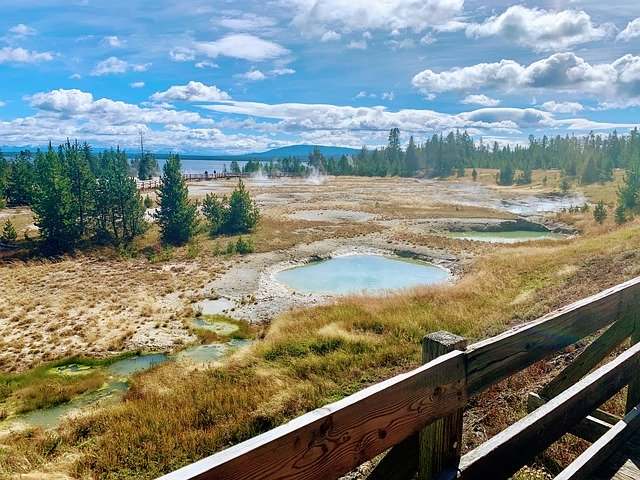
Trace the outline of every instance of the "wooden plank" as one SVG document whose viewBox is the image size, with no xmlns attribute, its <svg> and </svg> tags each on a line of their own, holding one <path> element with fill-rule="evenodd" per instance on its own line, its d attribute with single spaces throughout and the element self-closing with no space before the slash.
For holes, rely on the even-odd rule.
<svg viewBox="0 0 640 480">
<path fill-rule="evenodd" d="M 621 319 L 612 325 L 601 335 L 585 348 L 582 353 L 567 366 L 563 371 L 544 387 L 540 393 L 541 396 L 547 399 L 554 397 L 576 382 L 594 368 L 620 345 L 624 340 L 630 336 L 633 330 L 633 324 L 629 316 Z"/>
<path fill-rule="evenodd" d="M 640 296 L 640 277 L 638 277 L 550 313 L 533 322 L 524 325 L 487 340 L 473 344 L 468 350 L 468 386 L 470 395 L 477 393 L 569 345 L 603 328 L 617 320 L 632 307 L 637 307 Z"/>
<path fill-rule="evenodd" d="M 367 477 L 367 480 L 386 480 L 411 479 L 414 477 L 418 467 L 418 435 L 413 435 L 391 448 L 374 469 Z"/>
<path fill-rule="evenodd" d="M 577 480 L 590 479 L 598 467 L 605 461 L 626 442 L 628 438 L 640 428 L 640 411 L 637 405 L 627 413 L 621 421 L 617 423 L 604 435 L 587 449 L 556 477 L 556 480 Z"/>
<path fill-rule="evenodd" d="M 460 457 L 462 439 L 463 417 L 463 409 L 461 408 L 448 416 L 434 421 L 419 433 L 419 457 L 418 480 L 431 480 L 435 478 L 447 467 L 457 467 Z M 467 345 L 466 339 L 445 331 L 441 331 L 424 336 L 422 344 L 422 354 L 423 362 L 426 363 L 453 350 L 464 350 Z"/>
<path fill-rule="evenodd" d="M 335 479 L 419 431 L 427 424 L 464 406 L 466 401 L 464 352 L 454 351 L 418 368 L 367 388 L 342 400 L 318 409 L 295 419 L 286 424 L 164 476 L 163 480 L 208 479 L 265 479 L 278 480 L 293 479 L 306 480 Z"/>
<path fill-rule="evenodd" d="M 620 355 L 614 360 L 592 372 L 573 386 L 464 456 L 461 460 L 459 477 L 465 479 L 491 478 L 495 479 L 506 478 L 515 472 L 541 451 L 556 440 L 605 401 L 621 389 L 635 376 L 640 363 L 640 343 Z"/>
<path fill-rule="evenodd" d="M 569 430 L 570 433 L 590 442 L 594 442 L 607 432 L 620 418 L 614 416 L 602 410 L 595 410 L 592 414 L 588 416 Z M 530 413 L 546 403 L 546 400 L 534 393 L 530 391 L 527 401 L 527 411 Z M 605 420 L 601 417 L 607 417 L 609 420 Z"/>
<path fill-rule="evenodd" d="M 447 417 L 437 420 L 428 426 L 419 434 L 411 437 L 391 448 L 384 457 L 367 477 L 368 480 L 400 480 L 413 479 L 418 469 L 418 460 L 422 447 L 426 457 L 429 453 L 429 448 L 433 449 L 432 455 L 439 457 L 443 450 L 447 450 L 444 444 L 427 437 L 423 439 L 423 433 L 433 431 L 433 427 L 437 425 L 439 430 L 451 431 Z M 438 331 L 424 337 L 422 343 L 422 361 L 424 365 L 440 356 L 455 350 L 464 350 L 467 342 L 464 338 L 445 331 Z M 459 449 L 462 432 L 462 408 L 459 415 L 451 414 L 459 418 L 459 426 L 454 430 L 459 431 L 459 439 L 456 443 Z M 447 463 L 451 462 L 447 456 Z M 432 461 L 429 455 L 427 460 Z M 446 438 L 447 443 L 452 442 Z M 457 459 L 460 456 L 458 451 Z"/>
<path fill-rule="evenodd" d="M 625 410 L 628 412 L 632 410 L 634 406 L 640 404 L 640 376 L 638 376 L 630 382 L 627 393 L 626 406 Z M 633 317 L 633 330 L 631 334 L 631 344 L 633 345 L 640 342 L 640 312 L 636 311 Z"/>
<path fill-rule="evenodd" d="M 640 480 L 640 431 L 637 430 L 612 456 L 608 458 L 592 476 L 592 480 Z"/>
</svg>

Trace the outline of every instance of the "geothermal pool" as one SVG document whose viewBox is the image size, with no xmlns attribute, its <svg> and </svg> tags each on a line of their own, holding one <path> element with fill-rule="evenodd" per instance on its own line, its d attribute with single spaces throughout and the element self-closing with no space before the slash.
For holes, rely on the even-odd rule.
<svg viewBox="0 0 640 480">
<path fill-rule="evenodd" d="M 284 270 L 275 275 L 276 280 L 296 291 L 306 293 L 340 295 L 367 292 L 376 292 L 428 285 L 444 282 L 450 278 L 450 273 L 444 269 L 427 263 L 412 260 L 369 254 L 359 254 L 337 257 Z"/>
<path fill-rule="evenodd" d="M 566 236 L 558 233 L 543 231 L 536 231 L 514 230 L 512 231 L 489 232 L 485 231 L 451 232 L 447 235 L 452 238 L 492 243 L 498 243 L 511 244 L 531 241 L 552 239 L 556 240 L 566 238 Z"/>
</svg>

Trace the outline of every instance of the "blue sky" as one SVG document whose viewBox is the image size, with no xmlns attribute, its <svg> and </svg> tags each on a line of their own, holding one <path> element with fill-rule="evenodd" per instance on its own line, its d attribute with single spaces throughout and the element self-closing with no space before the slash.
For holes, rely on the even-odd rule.
<svg viewBox="0 0 640 480">
<path fill-rule="evenodd" d="M 555 0 L 521 3 L 469 0 L 282 0 L 252 1 L 28 0 L 0 2 L 0 146 L 41 145 L 74 137 L 99 146 L 135 146 L 142 131 L 148 146 L 154 150 L 210 153 L 259 151 L 292 143 L 314 143 L 349 146 L 384 145 L 389 128 L 400 127 L 405 141 L 412 134 L 418 139 L 459 128 L 490 141 L 525 142 L 529 134 L 584 134 L 590 131 L 624 131 L 640 123 L 640 4 L 636 1 Z"/>
</svg>

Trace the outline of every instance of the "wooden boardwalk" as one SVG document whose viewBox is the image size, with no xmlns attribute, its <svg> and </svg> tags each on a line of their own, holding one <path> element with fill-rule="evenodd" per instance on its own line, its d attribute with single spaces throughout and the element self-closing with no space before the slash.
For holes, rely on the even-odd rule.
<svg viewBox="0 0 640 480">
<path fill-rule="evenodd" d="M 606 460 L 606 461 L 594 475 L 594 480 L 636 480 L 640 479 L 640 432 L 637 432 L 631 436 L 621 448 Z"/>
<path fill-rule="evenodd" d="M 597 479 L 640 480 L 640 283 L 639 277 L 547 314 L 539 319 L 467 347 L 465 339 L 443 331 L 427 335 L 423 341 L 423 366 L 381 382 L 336 402 L 308 413 L 276 428 L 164 476 L 162 480 L 294 480 L 316 480 L 337 479 L 368 461 L 384 454 L 368 477 L 372 480 L 455 480 L 507 479 L 568 432 L 592 443 L 581 455 L 557 476 L 556 480 Z M 541 360 L 549 358 L 586 337 L 595 338 L 561 373 L 538 392 L 529 394 L 528 403 L 530 413 L 466 454 L 461 455 L 463 412 L 471 397 Z M 600 409 L 607 400 L 627 387 L 626 415 L 622 418 Z M 624 351 L 611 360 L 609 356 L 627 346 Z"/>
<path fill-rule="evenodd" d="M 184 180 L 188 182 L 204 181 L 225 180 L 245 178 L 251 178 L 251 174 L 243 173 L 213 172 L 213 173 L 204 172 L 206 173 L 187 174 L 183 174 Z M 142 191 L 155 190 L 161 186 L 161 182 L 158 178 L 151 180 L 137 181 L 138 190 Z M 293 174 L 285 173 L 274 173 L 267 176 L 271 179 L 282 178 L 289 178 L 294 176 Z"/>
</svg>

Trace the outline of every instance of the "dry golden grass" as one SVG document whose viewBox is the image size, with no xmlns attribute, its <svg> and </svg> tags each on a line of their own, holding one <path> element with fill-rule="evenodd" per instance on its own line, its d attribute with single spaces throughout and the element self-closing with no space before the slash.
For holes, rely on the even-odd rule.
<svg viewBox="0 0 640 480">
<path fill-rule="evenodd" d="M 121 405 L 69 423 L 59 433 L 59 451 L 79 450 L 83 455 L 74 468 L 75 475 L 117 478 L 151 478 L 277 425 L 287 419 L 358 390 L 367 385 L 419 364 L 420 339 L 427 332 L 443 329 L 475 339 L 496 333 L 514 324 L 533 319 L 553 309 L 636 275 L 640 274 L 640 225 L 636 223 L 604 234 L 574 241 L 511 248 L 508 255 L 491 253 L 478 259 L 469 274 L 452 287 L 418 289 L 407 294 L 376 298 L 350 297 L 336 304 L 292 312 L 277 318 L 263 340 L 225 367 L 186 374 L 170 365 L 161 367 L 138 378 L 126 401 Z M 553 369 L 547 365 L 538 364 L 536 373 L 527 372 L 513 377 L 485 393 L 473 404 L 476 415 L 466 420 L 482 425 L 482 430 L 467 429 L 476 434 L 465 442 L 467 449 L 500 430 L 523 414 L 524 394 Z M 27 450 L 15 454 L 29 456 Z"/>
</svg>

